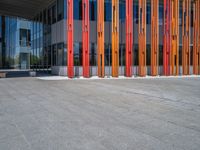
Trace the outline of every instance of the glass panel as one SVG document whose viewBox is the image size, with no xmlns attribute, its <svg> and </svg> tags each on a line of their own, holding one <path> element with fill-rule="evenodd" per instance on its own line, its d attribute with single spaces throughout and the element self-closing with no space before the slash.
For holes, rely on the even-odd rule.
<svg viewBox="0 0 200 150">
<path fill-rule="evenodd" d="M 126 54 L 125 48 L 125 44 L 120 44 L 119 55 L 119 65 L 121 66 L 125 66 L 125 52 Z"/>
<path fill-rule="evenodd" d="M 52 22 L 53 24 L 56 23 L 56 15 L 57 17 L 56 12 L 56 5 L 55 5 L 53 6 L 52 7 Z"/>
<path fill-rule="evenodd" d="M 30 30 L 24 29 L 20 29 L 20 39 L 19 43 L 20 41 L 20 46 L 25 47 L 27 46 L 30 47 L 30 37 L 31 39 L 30 34 Z"/>
<path fill-rule="evenodd" d="M 90 46 L 90 66 L 96 66 L 97 64 L 97 60 L 96 62 L 97 57 L 97 53 L 96 44 L 95 43 L 91 43 Z"/>
<path fill-rule="evenodd" d="M 49 7 L 48 12 L 48 24 L 51 25 L 52 24 L 52 20 L 51 9 Z"/>
<path fill-rule="evenodd" d="M 105 44 L 105 66 L 111 66 L 111 44 Z"/>
<path fill-rule="evenodd" d="M 138 24 L 139 14 L 138 12 L 139 10 L 138 4 L 134 3 L 134 7 L 133 5 L 134 9 L 133 7 L 134 15 L 133 14 L 134 17 L 134 23 Z"/>
<path fill-rule="evenodd" d="M 125 22 L 126 16 L 126 6 L 125 2 L 120 2 L 119 7 L 119 18 L 121 22 Z"/>
<path fill-rule="evenodd" d="M 63 66 L 64 62 L 64 45 L 65 44 L 61 43 L 57 45 L 57 65 L 59 66 Z"/>
<path fill-rule="evenodd" d="M 93 21 L 97 20 L 97 1 L 95 0 L 90 0 L 90 20 Z"/>
<path fill-rule="evenodd" d="M 74 46 L 74 66 L 82 66 L 82 43 L 75 43 Z"/>
<path fill-rule="evenodd" d="M 163 15 L 164 12 L 163 5 L 159 5 L 159 25 L 162 25 L 163 24 L 163 20 L 164 14 Z"/>
<path fill-rule="evenodd" d="M 56 60 L 57 62 L 56 57 L 57 59 L 56 53 L 57 55 L 57 51 L 56 48 L 57 50 L 56 45 L 53 45 L 52 50 L 52 58 L 53 56 L 52 61 L 52 65 L 55 66 L 57 65 Z"/>
<path fill-rule="evenodd" d="M 74 19 L 77 20 L 81 20 L 82 18 L 82 0 L 74 0 L 74 7 L 73 5 L 74 9 L 73 12 L 74 10 Z"/>
<path fill-rule="evenodd" d="M 111 22 L 112 14 L 112 8 L 111 10 L 112 7 L 111 0 L 107 0 L 105 1 L 104 10 L 104 17 L 105 21 L 107 21 Z"/>
<path fill-rule="evenodd" d="M 147 16 L 146 20 L 147 24 L 151 24 L 151 7 L 149 3 L 147 6 L 147 12 L 146 16 Z"/>
<path fill-rule="evenodd" d="M 64 17 L 64 0 L 57 0 L 57 20 L 59 21 L 63 19 Z"/>
</svg>

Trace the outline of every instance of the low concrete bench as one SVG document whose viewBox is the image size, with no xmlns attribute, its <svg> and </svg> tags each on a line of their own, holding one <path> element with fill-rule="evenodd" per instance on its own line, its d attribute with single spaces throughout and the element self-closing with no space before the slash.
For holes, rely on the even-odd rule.
<svg viewBox="0 0 200 150">
<path fill-rule="evenodd" d="M 36 72 L 34 71 L 30 71 L 29 73 L 30 77 L 36 77 Z"/>
<path fill-rule="evenodd" d="M 6 78 L 6 72 L 0 72 L 0 78 Z"/>
</svg>

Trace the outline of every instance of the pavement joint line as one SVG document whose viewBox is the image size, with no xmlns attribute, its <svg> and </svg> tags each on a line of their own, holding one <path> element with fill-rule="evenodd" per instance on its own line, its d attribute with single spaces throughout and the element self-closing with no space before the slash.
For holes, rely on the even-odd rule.
<svg viewBox="0 0 200 150">
<path fill-rule="evenodd" d="M 142 95 L 146 97 L 150 97 L 149 96 L 163 100 L 170 101 L 171 102 L 175 102 L 173 101 L 179 102 L 183 104 L 188 104 L 192 105 L 196 107 L 199 106 L 200 108 L 200 105 L 196 105 L 189 103 L 184 102 L 180 101 L 183 99 L 174 99 L 158 96 L 152 95 L 145 93 L 144 93 L 133 91 L 128 90 L 130 89 L 124 90 L 124 89 L 120 91 L 123 91 L 124 93 L 128 93 L 134 95 L 134 94 L 141 95 Z M 97 84 L 103 84 L 101 83 L 94 83 Z M 110 86 L 111 88 L 111 86 L 107 84 L 107 86 Z M 117 88 L 116 86 L 115 88 Z"/>
<path fill-rule="evenodd" d="M 165 101 L 175 102 L 173 101 L 175 100 L 171 99 L 162 97 L 146 94 L 144 93 L 134 92 L 130 92 L 132 91 L 128 92 L 133 95 L 135 94 L 140 95 L 147 97 L 149 97 L 149 96 L 164 100 Z M 163 120 L 164 119 L 155 117 L 155 119 L 161 119 L 163 121 L 167 122 L 172 123 L 177 126 L 181 126 L 175 123 L 175 122 Z M 192 130 L 196 131 L 200 133 L 200 130 L 197 130 L 189 127 L 183 126 L 180 127 L 191 129 L 189 130 Z M 177 100 L 175 101 L 183 104 L 188 104 L 190 103 L 181 102 L 181 100 Z M 195 106 L 197 105 L 192 105 Z M 125 92 L 124 90 L 123 92 Z M 161 101 L 160 103 L 162 103 Z"/>
<path fill-rule="evenodd" d="M 170 123 L 180 127 L 189 129 L 195 131 L 200 132 L 200 131 L 189 127 L 184 126 L 180 126 L 180 125 L 175 123 L 175 122 L 167 120 L 165 120 L 161 118 L 154 116 L 153 118 L 158 120 L 162 120 L 162 121 Z M 130 94 L 135 94 L 142 95 L 146 97 L 147 97 L 151 96 L 156 98 L 165 100 L 175 102 L 171 99 L 163 98 L 150 95 L 143 94 L 139 93 L 132 93 Z M 96 97 L 97 99 L 102 100 L 102 98 Z M 141 114 L 148 115 L 147 113 L 143 113 Z M 90 103 L 88 100 L 87 103 Z M 73 93 L 76 94 L 76 93 L 77 92 Z M 103 101 L 104 103 L 106 102 L 104 101 Z M 72 92 L 71 94 L 73 95 Z M 72 100 L 71 102 L 73 102 Z M 135 112 L 137 112 L 136 110 Z"/>
</svg>

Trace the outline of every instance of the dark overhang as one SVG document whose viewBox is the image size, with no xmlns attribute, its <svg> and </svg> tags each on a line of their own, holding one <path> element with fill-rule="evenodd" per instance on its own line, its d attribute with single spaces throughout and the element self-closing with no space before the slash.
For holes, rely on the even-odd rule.
<svg viewBox="0 0 200 150">
<path fill-rule="evenodd" d="M 10 16 L 21 17 L 27 19 L 33 19 L 36 15 L 36 14 L 42 10 L 47 7 L 56 0 L 0 0 L 0 17 L 1 15 Z M 150 3 L 151 1 L 152 0 L 147 0 L 147 3 Z M 139 0 L 135 0 L 134 3 L 137 3 L 138 1 Z M 161 3 L 163 3 L 163 0 L 158 1 Z M 181 5 L 182 0 L 179 0 L 179 1 Z M 121 0 L 119 1 L 124 1 L 125 3 L 125 0 Z M 191 0 L 192 3 L 195 0 Z M 110 1 L 112 0 L 108 0 Z"/>
<path fill-rule="evenodd" d="M 0 0 L 0 15 L 11 16 L 13 16 L 20 17 L 28 19 L 33 19 L 34 16 L 40 11 L 44 8 L 45 8 L 49 5 L 56 0 Z"/>
</svg>

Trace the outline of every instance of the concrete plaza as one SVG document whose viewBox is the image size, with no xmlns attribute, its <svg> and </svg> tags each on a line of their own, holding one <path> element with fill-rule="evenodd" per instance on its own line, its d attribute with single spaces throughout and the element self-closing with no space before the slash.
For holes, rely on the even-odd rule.
<svg viewBox="0 0 200 150">
<path fill-rule="evenodd" d="M 184 150 L 200 150 L 200 78 L 186 78 L 152 79 L 108 80 L 74 80 L 46 81 L 35 78 L 12 78 L 8 79 L 0 79 L 0 150 L 142 150 L 146 149 L 151 150 Z"/>
</svg>

